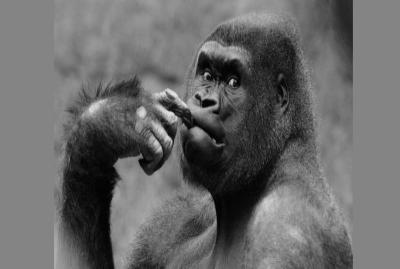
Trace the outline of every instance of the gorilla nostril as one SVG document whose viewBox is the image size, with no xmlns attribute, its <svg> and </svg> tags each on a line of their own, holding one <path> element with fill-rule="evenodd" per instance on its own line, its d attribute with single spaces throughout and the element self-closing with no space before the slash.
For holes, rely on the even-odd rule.
<svg viewBox="0 0 400 269">
<path fill-rule="evenodd" d="M 195 93 L 194 98 L 198 101 L 201 106 L 202 103 L 202 98 L 200 94 L 199 93 Z"/>
<path fill-rule="evenodd" d="M 217 97 L 218 98 L 215 94 L 213 95 L 206 94 L 204 95 L 200 92 L 196 92 L 193 97 L 199 107 L 205 109 L 211 109 L 214 111 L 218 110 L 219 104 Z"/>
<path fill-rule="evenodd" d="M 201 102 L 201 106 L 202 108 L 206 108 L 211 107 L 217 105 L 217 101 L 212 99 L 206 99 Z"/>
</svg>

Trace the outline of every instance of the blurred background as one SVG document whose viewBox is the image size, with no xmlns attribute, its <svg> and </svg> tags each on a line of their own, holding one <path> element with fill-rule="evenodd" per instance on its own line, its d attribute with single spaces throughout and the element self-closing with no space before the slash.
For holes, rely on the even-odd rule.
<svg viewBox="0 0 400 269">
<path fill-rule="evenodd" d="M 353 71 L 352 17 L 353 9 L 352 0 L 205 0 L 201 1 L 191 0 L 55 0 L 54 42 L 55 54 L 55 66 L 58 76 L 58 87 L 54 105 L 57 115 L 61 118 L 66 100 L 83 85 L 95 86 L 100 82 L 118 81 L 136 74 L 140 77 L 146 90 L 156 92 L 168 88 L 174 89 L 183 97 L 183 79 L 200 42 L 221 22 L 234 16 L 254 11 L 269 10 L 292 14 L 297 20 L 302 38 L 303 47 L 312 75 L 317 105 L 319 142 L 324 170 L 351 229 L 353 216 L 352 207 L 353 199 L 351 187 L 352 159 L 352 115 L 353 93 L 352 89 Z M 161 169 L 149 177 L 142 172 L 135 158 L 129 158 L 118 161 L 116 166 L 123 180 L 118 183 L 112 204 L 112 239 L 116 267 L 121 268 L 124 263 L 124 258 L 129 249 L 129 244 L 139 225 L 143 223 L 152 210 L 181 187 L 179 168 L 175 157 L 171 157 Z M 55 131 L 57 138 L 61 129 L 56 125 Z M 56 153 L 60 149 L 56 141 Z"/>
</svg>

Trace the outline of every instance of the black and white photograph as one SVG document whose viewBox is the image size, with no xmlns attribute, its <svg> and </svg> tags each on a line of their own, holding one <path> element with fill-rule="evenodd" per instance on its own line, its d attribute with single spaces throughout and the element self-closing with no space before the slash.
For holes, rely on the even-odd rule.
<svg viewBox="0 0 400 269">
<path fill-rule="evenodd" d="M 352 187 L 353 135 L 353 0 L 168 0 L 54 0 L 54 67 L 57 84 L 54 96 L 54 112 L 56 119 L 53 144 L 57 172 L 54 182 L 54 268 L 113 269 L 137 268 L 258 269 L 346 269 L 353 268 L 353 191 Z"/>
</svg>

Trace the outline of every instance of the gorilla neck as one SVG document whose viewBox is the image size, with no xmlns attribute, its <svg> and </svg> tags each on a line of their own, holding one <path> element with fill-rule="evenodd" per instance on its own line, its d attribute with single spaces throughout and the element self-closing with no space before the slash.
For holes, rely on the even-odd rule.
<svg viewBox="0 0 400 269">
<path fill-rule="evenodd" d="M 234 193 L 230 193 L 222 195 L 212 195 L 216 211 L 217 227 L 217 233 L 214 251 L 214 255 L 221 255 L 231 257 L 240 257 L 231 254 L 237 251 L 241 251 L 242 244 L 244 241 L 245 232 L 254 209 L 259 200 L 263 197 L 266 189 L 266 184 L 258 184 L 258 187 L 254 184 L 246 189 Z"/>
<path fill-rule="evenodd" d="M 275 162 L 272 169 L 266 169 L 254 179 L 248 179 L 252 184 L 233 193 L 212 194 L 215 206 L 217 223 L 217 233 L 211 261 L 215 263 L 224 257 L 242 257 L 239 254 L 243 252 L 245 239 L 250 222 L 255 212 L 257 205 L 265 198 L 272 193 L 275 187 L 282 182 L 284 177 L 288 180 L 294 180 L 296 177 L 287 177 L 281 175 L 290 175 L 290 169 L 294 164 L 298 167 L 310 168 L 310 166 L 314 167 L 318 167 L 316 156 L 316 152 L 314 139 L 295 139 L 287 141 L 283 150 Z"/>
<path fill-rule="evenodd" d="M 240 179 L 240 180 L 252 182 L 244 187 L 242 186 L 235 191 L 226 191 L 212 194 L 216 215 L 216 235 L 214 247 L 211 255 L 210 268 L 235 268 L 240 262 L 243 252 L 244 244 L 246 241 L 247 232 L 254 210 L 261 199 L 266 196 L 268 189 L 268 183 L 272 170 L 267 169 L 254 178 L 248 179 Z"/>
</svg>

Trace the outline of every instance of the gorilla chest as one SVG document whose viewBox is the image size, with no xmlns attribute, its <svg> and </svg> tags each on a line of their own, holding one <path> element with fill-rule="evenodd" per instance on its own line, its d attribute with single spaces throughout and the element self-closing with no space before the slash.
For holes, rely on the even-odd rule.
<svg viewBox="0 0 400 269">
<path fill-rule="evenodd" d="M 176 245 L 172 255 L 169 258 L 169 260 L 166 265 L 166 268 L 170 269 L 177 268 L 210 268 L 209 263 L 215 239 L 215 231 L 213 227 L 209 227 L 206 231 L 199 235 L 188 239 L 178 245 Z"/>
<path fill-rule="evenodd" d="M 170 269 L 175 268 L 213 269 L 222 269 L 249 268 L 246 265 L 248 258 L 246 253 L 249 253 L 247 248 L 244 243 L 239 247 L 228 252 L 218 251 L 214 250 L 216 231 L 212 229 L 216 227 L 211 227 L 205 233 L 184 243 L 176 249 L 174 257 L 171 258 L 166 267 Z"/>
</svg>

